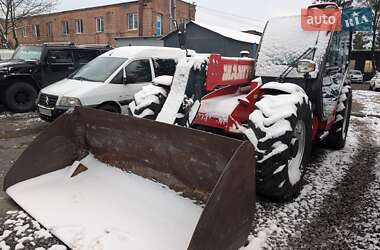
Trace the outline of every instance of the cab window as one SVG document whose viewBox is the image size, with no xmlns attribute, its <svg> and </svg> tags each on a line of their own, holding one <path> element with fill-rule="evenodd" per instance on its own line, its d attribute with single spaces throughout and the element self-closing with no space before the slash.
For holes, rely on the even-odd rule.
<svg viewBox="0 0 380 250">
<path fill-rule="evenodd" d="M 74 56 L 76 63 L 81 64 L 86 64 L 90 61 L 97 57 L 98 55 L 98 51 L 94 50 L 75 50 L 74 52 Z"/>
<path fill-rule="evenodd" d="M 161 76 L 164 75 L 168 75 L 173 76 L 175 72 L 176 68 L 176 61 L 173 59 L 153 59 L 154 65 L 155 77 Z"/>
<path fill-rule="evenodd" d="M 150 65 L 150 61 L 145 59 L 143 60 L 138 60 L 134 61 L 127 65 L 125 69 L 126 73 L 126 82 L 127 84 L 136 83 L 151 82 L 152 80 L 152 74 Z M 111 80 L 111 83 L 116 84 L 123 84 L 123 70 L 120 70 L 116 76 Z"/>
<path fill-rule="evenodd" d="M 72 64 L 74 63 L 73 58 L 72 51 L 70 50 L 49 50 L 47 56 L 47 62 L 50 64 Z"/>
<path fill-rule="evenodd" d="M 126 68 L 126 82 L 129 83 L 137 83 L 148 82 L 152 81 L 152 74 L 149 60 L 138 60 L 131 62 Z"/>
</svg>

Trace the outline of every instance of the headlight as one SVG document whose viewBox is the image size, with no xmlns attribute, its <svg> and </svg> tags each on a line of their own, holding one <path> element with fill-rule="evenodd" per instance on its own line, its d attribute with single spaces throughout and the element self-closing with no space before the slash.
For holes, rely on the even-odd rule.
<svg viewBox="0 0 380 250">
<path fill-rule="evenodd" d="M 61 102 L 60 100 L 60 105 L 63 106 L 72 107 L 77 106 L 81 106 L 81 103 L 79 99 L 78 98 L 70 97 L 62 97 Z"/>
</svg>

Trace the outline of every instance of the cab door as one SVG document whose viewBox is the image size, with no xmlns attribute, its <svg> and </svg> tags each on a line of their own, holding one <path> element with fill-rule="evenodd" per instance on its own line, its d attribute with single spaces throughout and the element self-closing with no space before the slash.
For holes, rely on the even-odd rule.
<svg viewBox="0 0 380 250">
<path fill-rule="evenodd" d="M 326 119 L 333 115 L 340 95 L 341 90 L 345 81 L 349 81 L 348 59 L 349 49 L 349 37 L 348 32 L 340 32 L 334 34 L 331 41 L 323 73 L 322 93 L 323 101 L 323 117 Z"/>
<path fill-rule="evenodd" d="M 138 59 L 130 62 L 125 68 L 126 76 L 125 81 L 123 78 L 123 69 L 121 69 L 115 77 L 111 80 L 109 84 L 109 88 L 111 88 L 113 93 L 117 93 L 115 96 L 116 99 L 122 107 L 122 111 L 126 111 L 128 104 L 134 100 L 134 95 L 139 91 L 145 86 L 151 83 L 154 76 L 154 72 L 152 69 L 152 63 L 150 59 Z"/>
</svg>

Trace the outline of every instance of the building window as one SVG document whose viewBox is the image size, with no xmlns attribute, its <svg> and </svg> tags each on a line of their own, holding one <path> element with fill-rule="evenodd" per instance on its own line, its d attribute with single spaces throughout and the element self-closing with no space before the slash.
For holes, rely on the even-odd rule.
<svg viewBox="0 0 380 250">
<path fill-rule="evenodd" d="M 76 20 L 75 21 L 76 33 L 79 34 L 83 33 L 83 21 L 82 19 L 78 19 Z"/>
<path fill-rule="evenodd" d="M 365 63 L 364 68 L 364 72 L 367 73 L 371 73 L 373 71 L 373 67 L 372 60 L 366 60 Z"/>
<path fill-rule="evenodd" d="M 62 34 L 67 35 L 69 34 L 69 25 L 68 21 L 63 21 L 62 24 Z"/>
<path fill-rule="evenodd" d="M 159 13 L 156 17 L 156 30 L 155 35 L 157 36 L 161 36 L 162 34 L 162 15 L 160 14 Z"/>
<path fill-rule="evenodd" d="M 27 27 L 22 27 L 21 31 L 22 35 L 22 37 L 27 37 Z"/>
<path fill-rule="evenodd" d="M 48 37 L 52 37 L 53 35 L 53 26 L 52 22 L 48 22 L 47 25 L 47 35 Z"/>
<path fill-rule="evenodd" d="M 138 14 L 136 13 L 131 13 L 129 14 L 128 15 L 128 30 L 137 30 L 138 28 Z"/>
<path fill-rule="evenodd" d="M 32 26 L 32 30 L 33 36 L 34 36 L 38 38 L 40 37 L 40 28 L 39 24 L 35 24 Z"/>
<path fill-rule="evenodd" d="M 96 20 L 96 32 L 99 33 L 104 32 L 104 18 L 102 17 L 97 17 Z"/>
</svg>

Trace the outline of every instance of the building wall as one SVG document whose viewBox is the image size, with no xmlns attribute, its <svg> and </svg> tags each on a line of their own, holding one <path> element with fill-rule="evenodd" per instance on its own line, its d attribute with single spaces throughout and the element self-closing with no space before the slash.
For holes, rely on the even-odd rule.
<svg viewBox="0 0 380 250">
<path fill-rule="evenodd" d="M 240 52 L 244 50 L 249 51 L 251 56 L 255 58 L 257 46 L 257 44 L 246 43 L 227 38 L 197 25 L 190 23 L 187 27 L 187 35 L 186 44 L 188 49 L 192 49 L 199 53 L 217 53 L 223 56 L 240 57 Z M 179 47 L 178 35 L 174 33 L 164 38 L 164 47 Z"/>
<path fill-rule="evenodd" d="M 47 42 L 73 42 L 77 44 L 107 44 L 116 45 L 114 37 L 136 37 L 140 35 L 138 30 L 128 30 L 128 13 L 139 13 L 139 1 L 126 3 L 83 9 L 30 17 L 24 19 L 18 24 L 17 35 L 20 44 L 33 44 Z M 163 36 L 169 32 L 169 0 L 144 0 L 143 19 L 139 26 L 143 27 L 143 31 L 142 36 L 147 37 L 155 35 L 156 20 L 158 14 L 162 15 L 162 24 Z M 194 20 L 195 16 L 195 6 L 181 1 L 177 0 L 177 20 Z M 96 33 L 96 17 L 104 17 L 104 32 Z M 78 35 L 75 31 L 75 19 L 83 19 L 83 33 Z M 40 37 L 34 36 L 32 32 L 32 26 L 39 23 L 40 29 Z M 69 34 L 65 35 L 62 31 L 62 21 L 68 21 L 69 25 Z M 52 23 L 53 31 L 53 36 L 48 36 L 47 25 L 50 21 Z M 23 36 L 23 27 L 25 27 L 27 35 Z"/>
</svg>

